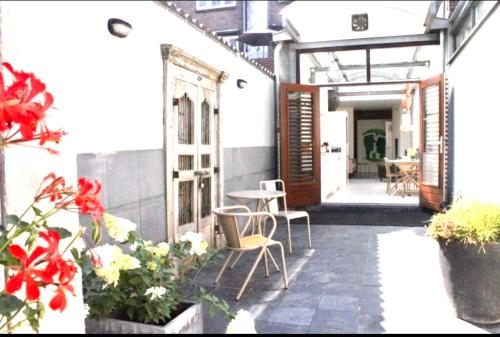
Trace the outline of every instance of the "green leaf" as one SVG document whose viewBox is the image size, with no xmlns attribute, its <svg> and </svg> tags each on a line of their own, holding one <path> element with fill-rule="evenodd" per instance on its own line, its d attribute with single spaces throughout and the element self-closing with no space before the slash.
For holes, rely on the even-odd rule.
<svg viewBox="0 0 500 337">
<path fill-rule="evenodd" d="M 43 214 L 41 210 L 34 206 L 32 206 L 32 208 L 34 212 L 37 216 L 41 216 Z"/>
<path fill-rule="evenodd" d="M 92 231 L 92 238 L 93 240 L 96 244 L 100 242 L 102 237 L 101 228 L 102 227 L 98 225 L 94 225 Z"/>
<path fill-rule="evenodd" d="M 16 215 L 10 214 L 12 215 L 7 215 L 7 223 L 9 224 L 13 224 L 17 225 L 20 221 L 20 218 Z"/>
<path fill-rule="evenodd" d="M 13 312 L 21 308 L 22 307 L 24 302 L 14 296 L 6 294 L 7 293 L 2 293 L 0 296 L 0 315 L 5 315 L 9 313 Z"/>
<path fill-rule="evenodd" d="M 64 228 L 60 227 L 50 227 L 50 230 L 56 231 L 59 235 L 61 240 L 72 236 L 73 234 L 68 230 Z"/>
<path fill-rule="evenodd" d="M 70 251 L 75 261 L 80 261 L 80 256 L 79 252 L 77 248 L 73 247 Z"/>
</svg>

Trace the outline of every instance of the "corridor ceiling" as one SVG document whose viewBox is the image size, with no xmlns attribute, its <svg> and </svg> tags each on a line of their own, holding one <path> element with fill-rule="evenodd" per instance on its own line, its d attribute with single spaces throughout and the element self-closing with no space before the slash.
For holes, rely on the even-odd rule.
<svg viewBox="0 0 500 337">
<path fill-rule="evenodd" d="M 367 48 L 336 48 L 301 51 L 297 56 L 299 64 L 298 75 L 302 84 L 330 85 L 339 85 L 339 92 L 342 100 L 362 100 L 363 96 L 358 93 L 366 93 L 366 99 L 382 99 L 376 95 L 395 95 L 399 97 L 406 85 L 400 82 L 415 82 L 440 73 L 442 69 L 442 50 L 440 45 L 415 45 L 392 47 L 371 46 Z M 317 42 L 405 36 L 425 34 L 424 23 L 431 1 L 295 1 L 281 11 L 285 22 L 297 32 L 299 39 L 298 44 L 303 43 L 313 44 Z M 378 82 L 383 83 L 399 82 L 390 88 L 380 85 L 352 88 L 359 94 L 349 94 L 346 85 Z M 367 29 L 360 31 L 353 28 L 353 16 L 368 16 Z M 367 72 L 367 63 L 371 66 Z"/>
</svg>

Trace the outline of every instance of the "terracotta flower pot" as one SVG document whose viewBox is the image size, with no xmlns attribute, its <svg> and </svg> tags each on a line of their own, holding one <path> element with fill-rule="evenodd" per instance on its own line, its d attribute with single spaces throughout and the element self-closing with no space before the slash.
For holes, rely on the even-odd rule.
<svg viewBox="0 0 500 337">
<path fill-rule="evenodd" d="M 134 322 L 123 320 L 107 318 L 97 319 L 85 319 L 86 333 L 89 334 L 203 334 L 203 328 L 202 305 L 198 303 L 190 306 L 180 314 L 175 317 L 169 322 L 163 326 L 152 324 L 147 324 Z"/>
<path fill-rule="evenodd" d="M 481 324 L 491 324 L 500 323 L 500 288 L 499 284 L 500 276 L 500 243 L 491 243 L 484 246 L 485 252 L 479 250 L 479 245 L 467 245 L 457 242 L 452 242 L 446 245 L 443 240 L 439 240 L 441 250 L 440 261 L 447 291 L 454 304 L 457 316 L 462 319 L 468 321 Z"/>
</svg>

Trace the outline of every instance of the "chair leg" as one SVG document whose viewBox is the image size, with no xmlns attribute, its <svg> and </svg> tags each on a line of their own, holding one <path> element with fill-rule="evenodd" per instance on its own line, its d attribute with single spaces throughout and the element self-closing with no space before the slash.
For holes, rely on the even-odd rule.
<svg viewBox="0 0 500 337">
<path fill-rule="evenodd" d="M 285 289 L 288 289 L 288 281 L 287 274 L 285 257 L 283 245 L 280 243 L 278 243 L 281 253 L 283 270 L 284 286 Z"/>
<path fill-rule="evenodd" d="M 266 249 L 266 247 L 263 247 L 259 253 L 252 267 L 243 284 L 239 292 L 236 297 L 237 302 L 240 298 L 246 287 L 256 268 Z"/>
<path fill-rule="evenodd" d="M 389 189 L 390 183 L 392 178 L 390 177 L 388 177 L 387 180 L 386 193 L 389 193 Z"/>
<path fill-rule="evenodd" d="M 310 250 L 312 247 L 311 232 L 310 223 L 310 219 L 308 214 L 307 216 L 307 220 L 308 232 L 309 246 Z"/>
<path fill-rule="evenodd" d="M 236 264 L 239 260 L 240 258 L 243 254 L 243 252 L 240 252 L 239 254 L 233 262 L 229 268 L 231 270 L 233 269 Z"/>
<path fill-rule="evenodd" d="M 286 218 L 287 222 L 288 230 L 288 237 L 289 251 L 290 255 L 292 253 L 292 249 L 291 232 L 291 227 L 289 218 Z"/>
<path fill-rule="evenodd" d="M 267 248 L 264 252 L 265 271 L 265 277 L 268 278 L 269 276 L 268 258 L 268 255 Z"/>
<path fill-rule="evenodd" d="M 267 251 L 269 254 L 269 256 L 275 267 L 278 272 L 280 271 L 279 267 L 276 262 L 274 258 L 268 249 Z"/>
<path fill-rule="evenodd" d="M 231 251 L 229 255 L 221 269 L 218 274 L 215 281 L 214 280 L 214 284 L 217 284 L 230 261 L 234 253 L 234 251 Z"/>
</svg>

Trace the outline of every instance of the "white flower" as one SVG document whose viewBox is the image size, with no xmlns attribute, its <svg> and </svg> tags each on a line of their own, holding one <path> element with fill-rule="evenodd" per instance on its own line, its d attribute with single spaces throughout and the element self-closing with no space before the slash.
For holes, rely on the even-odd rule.
<svg viewBox="0 0 500 337">
<path fill-rule="evenodd" d="M 101 277 L 106 281 L 106 286 L 110 284 L 117 285 L 120 274 L 120 270 L 126 270 L 139 268 L 141 265 L 139 260 L 129 255 L 123 253 L 123 251 L 118 246 L 106 244 L 94 248 L 95 253 L 99 256 L 101 264 L 96 267 L 96 274 Z"/>
<path fill-rule="evenodd" d="M 226 330 L 226 334 L 251 334 L 249 333 L 255 334 L 257 333 L 255 329 L 255 323 L 250 313 L 246 310 L 240 309 L 237 313 L 235 318 L 229 322 Z"/>
<path fill-rule="evenodd" d="M 89 314 L 90 308 L 88 304 L 86 303 L 85 303 L 83 308 L 84 310 L 85 317 L 87 318 Z"/>
<path fill-rule="evenodd" d="M 138 246 L 137 242 L 134 242 L 133 244 L 129 246 L 130 251 L 136 252 L 134 251 L 136 251 Z"/>
<path fill-rule="evenodd" d="M 206 249 L 208 246 L 207 241 L 206 243 L 203 239 L 203 235 L 200 233 L 188 232 L 181 236 L 180 241 L 183 242 L 187 241 L 191 243 L 191 247 L 189 251 L 189 254 L 194 255 L 194 254 L 198 255 L 202 255 L 206 253 Z"/>
<path fill-rule="evenodd" d="M 109 235 L 115 240 L 119 242 L 123 242 L 127 240 L 130 231 L 136 230 L 137 226 L 136 224 L 126 219 L 114 216 L 110 214 L 106 213 L 103 216 Z"/>
<path fill-rule="evenodd" d="M 166 288 L 159 286 L 161 287 L 152 287 L 147 289 L 145 293 L 145 296 L 150 295 L 152 300 L 156 298 L 161 298 L 166 292 Z"/>
<path fill-rule="evenodd" d="M 170 247 L 169 247 L 168 243 L 164 242 L 162 242 L 157 245 L 158 246 L 148 246 L 144 249 L 149 252 L 155 256 L 159 257 L 163 257 L 168 255 Z"/>
</svg>

